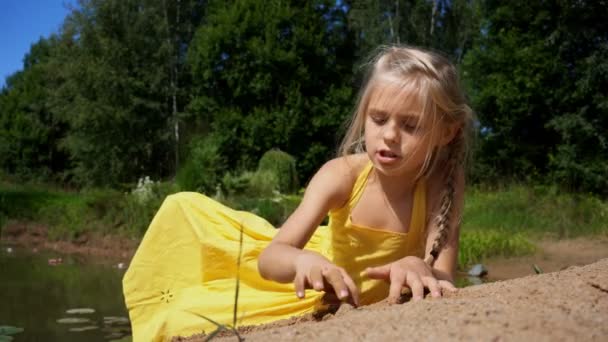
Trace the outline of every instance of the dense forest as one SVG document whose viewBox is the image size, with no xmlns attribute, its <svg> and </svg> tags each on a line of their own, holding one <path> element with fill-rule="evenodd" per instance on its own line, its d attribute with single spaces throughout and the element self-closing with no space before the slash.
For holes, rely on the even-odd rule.
<svg viewBox="0 0 608 342">
<path fill-rule="evenodd" d="M 298 177 L 304 181 L 327 159 L 333 156 L 344 130 L 343 122 L 351 115 L 368 59 L 380 44 L 408 44 L 441 51 L 458 66 L 469 99 L 477 117 L 477 135 L 471 170 L 471 181 L 489 184 L 512 182 L 552 183 L 567 191 L 608 194 L 608 2 L 568 0 L 525 1 L 463 0 L 205 0 L 81 0 L 72 8 L 59 31 L 33 44 L 23 61 L 23 69 L 8 77 L 0 95 L 0 170 L 23 181 L 38 181 L 80 187 L 116 187 L 137 182 L 144 175 L 156 180 L 174 179 L 184 173 L 201 175 L 200 190 L 212 191 L 224 173 L 254 169 L 263 153 L 274 148 L 287 152 L 296 159 Z"/>
</svg>

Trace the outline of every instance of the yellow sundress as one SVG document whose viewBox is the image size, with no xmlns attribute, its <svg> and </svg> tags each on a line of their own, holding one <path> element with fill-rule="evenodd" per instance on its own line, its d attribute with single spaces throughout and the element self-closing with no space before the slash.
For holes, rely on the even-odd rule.
<svg viewBox="0 0 608 342">
<path fill-rule="evenodd" d="M 249 212 L 233 210 L 199 193 L 185 192 L 168 196 L 152 221 L 123 279 L 123 289 L 132 327 L 133 341 L 157 341 L 168 340 L 175 336 L 184 336 L 216 330 L 216 326 L 202 316 L 223 324 L 232 324 L 241 229 L 243 234 L 239 275 L 240 279 L 237 316 L 237 325 L 249 325 L 260 324 L 313 312 L 323 307 L 322 293 L 307 289 L 305 299 L 297 299 L 293 284 L 282 284 L 260 278 L 257 267 L 258 256 L 276 234 L 276 229 L 265 220 Z M 370 162 L 356 179 L 349 201 L 344 207 L 330 212 L 328 226 L 319 227 L 304 248 L 322 254 L 349 273 L 360 290 L 360 301 L 362 305 L 374 303 L 388 297 L 389 284 L 384 281 L 369 279 L 362 274 L 367 267 L 383 265 L 408 255 L 424 256 L 426 184 L 421 180 L 416 186 L 411 220 L 408 234 L 354 225 L 349 215 L 362 194 L 372 167 Z"/>
</svg>

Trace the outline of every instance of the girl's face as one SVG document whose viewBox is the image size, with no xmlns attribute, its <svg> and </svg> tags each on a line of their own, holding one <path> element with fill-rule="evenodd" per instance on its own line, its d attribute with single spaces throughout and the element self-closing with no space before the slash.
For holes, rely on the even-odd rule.
<svg viewBox="0 0 608 342">
<path fill-rule="evenodd" d="M 441 143 L 441 139 L 434 138 L 438 133 L 433 134 L 432 120 L 423 120 L 423 105 L 419 99 L 418 94 L 409 94 L 399 87 L 390 85 L 380 85 L 371 95 L 365 117 L 364 136 L 367 153 L 377 170 L 388 176 L 418 175 L 428 153 Z"/>
</svg>

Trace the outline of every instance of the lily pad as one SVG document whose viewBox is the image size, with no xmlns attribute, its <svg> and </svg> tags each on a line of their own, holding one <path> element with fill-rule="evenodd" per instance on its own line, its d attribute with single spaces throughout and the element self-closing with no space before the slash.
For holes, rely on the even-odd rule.
<svg viewBox="0 0 608 342">
<path fill-rule="evenodd" d="M 83 326 L 85 327 L 80 327 L 70 328 L 69 331 L 74 332 L 81 332 L 86 331 L 99 329 L 98 328 L 97 326 Z"/>
<path fill-rule="evenodd" d="M 121 325 L 126 324 L 124 325 L 129 324 L 129 319 L 125 317 L 113 316 L 107 316 L 102 319 L 104 319 L 104 323 L 107 324 L 111 325 L 116 324 Z"/>
<path fill-rule="evenodd" d="M 22 328 L 20 328 L 12 326 L 0 326 L 0 335 L 12 335 L 23 332 L 25 330 Z"/>
<path fill-rule="evenodd" d="M 91 314 L 95 312 L 95 310 L 91 308 L 73 308 L 75 309 L 70 309 L 65 312 L 68 314 Z"/>
<path fill-rule="evenodd" d="M 57 323 L 62 324 L 72 324 L 85 323 L 90 322 L 90 319 L 86 318 L 80 318 L 70 317 L 68 318 L 62 318 L 57 320 Z"/>
</svg>

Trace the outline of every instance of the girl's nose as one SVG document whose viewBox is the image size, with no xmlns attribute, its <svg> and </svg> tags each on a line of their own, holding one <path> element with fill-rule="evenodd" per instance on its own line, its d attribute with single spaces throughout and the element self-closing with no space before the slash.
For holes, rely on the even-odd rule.
<svg viewBox="0 0 608 342">
<path fill-rule="evenodd" d="M 397 125 L 391 120 L 384 127 L 383 133 L 383 137 L 386 142 L 397 143 L 399 138 L 399 133 Z"/>
</svg>

